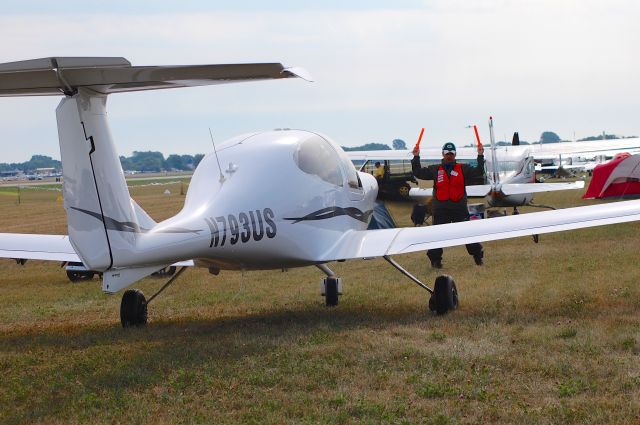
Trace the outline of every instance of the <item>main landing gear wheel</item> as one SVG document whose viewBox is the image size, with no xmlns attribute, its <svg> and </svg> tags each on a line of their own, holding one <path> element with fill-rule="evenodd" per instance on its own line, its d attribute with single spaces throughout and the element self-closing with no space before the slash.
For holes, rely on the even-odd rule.
<svg viewBox="0 0 640 425">
<path fill-rule="evenodd" d="M 156 272 L 152 273 L 152 276 L 157 277 L 163 278 L 164 277 L 170 277 L 174 275 L 176 271 L 176 266 L 170 266 L 159 270 Z"/>
<path fill-rule="evenodd" d="M 142 291 L 135 289 L 126 290 L 123 295 L 121 303 L 120 312 L 121 323 L 124 328 L 134 326 L 141 326 L 146 324 L 147 320 L 147 302 Z"/>
<path fill-rule="evenodd" d="M 399 186 L 397 190 L 397 196 L 401 199 L 409 199 L 409 192 L 411 188 L 412 187 L 407 184 L 406 184 Z"/>
<path fill-rule="evenodd" d="M 69 280 L 72 282 L 76 282 L 90 280 L 94 277 L 94 272 L 86 271 L 67 270 L 66 272 Z"/>
<path fill-rule="evenodd" d="M 449 311 L 457 309 L 458 305 L 458 295 L 455 283 L 452 277 L 447 275 L 440 275 L 435 281 L 433 293 L 429 301 L 429 309 L 440 315 L 445 314 Z"/>
<path fill-rule="evenodd" d="M 326 280 L 325 296 L 326 306 L 329 307 L 334 307 L 338 305 L 339 294 L 338 285 L 338 278 L 332 277 L 327 277 Z"/>
</svg>

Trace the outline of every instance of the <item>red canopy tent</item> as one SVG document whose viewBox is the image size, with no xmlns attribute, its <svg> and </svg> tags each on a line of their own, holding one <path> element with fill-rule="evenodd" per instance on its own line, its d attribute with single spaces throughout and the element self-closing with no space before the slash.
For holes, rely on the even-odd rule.
<svg viewBox="0 0 640 425">
<path fill-rule="evenodd" d="M 606 163 L 598 165 L 594 168 L 592 179 L 586 192 L 582 199 L 614 197 L 636 197 L 640 196 L 640 154 L 636 155 L 631 155 L 628 153 L 622 153 L 616 155 L 613 159 Z"/>
</svg>

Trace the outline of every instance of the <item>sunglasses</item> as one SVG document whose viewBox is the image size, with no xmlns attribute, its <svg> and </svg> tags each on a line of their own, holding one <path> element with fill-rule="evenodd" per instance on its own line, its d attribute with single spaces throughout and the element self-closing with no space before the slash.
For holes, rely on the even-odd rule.
<svg viewBox="0 0 640 425">
<path fill-rule="evenodd" d="M 451 154 L 455 155 L 456 153 L 456 151 L 452 151 L 448 150 L 447 151 L 443 151 L 443 155 L 450 154 Z"/>
</svg>

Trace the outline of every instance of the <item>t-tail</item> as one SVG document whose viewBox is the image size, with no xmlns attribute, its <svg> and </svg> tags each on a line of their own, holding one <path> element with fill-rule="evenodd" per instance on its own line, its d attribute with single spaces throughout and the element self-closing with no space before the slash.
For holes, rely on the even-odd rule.
<svg viewBox="0 0 640 425">
<path fill-rule="evenodd" d="M 181 66 L 132 66 L 125 58 L 61 57 L 38 59 L 0 64 L 0 72 L 3 76 L 0 86 L 0 96 L 64 95 L 56 111 L 64 181 L 63 185 L 64 205 L 67 212 L 69 239 L 75 251 L 87 268 L 104 272 L 103 290 L 114 292 L 167 265 L 143 258 L 144 249 L 137 245 L 142 236 L 157 224 L 130 198 L 122 169 L 109 128 L 106 109 L 107 97 L 111 93 L 296 77 L 310 80 L 310 76 L 301 68 L 285 68 L 278 63 Z"/>
</svg>

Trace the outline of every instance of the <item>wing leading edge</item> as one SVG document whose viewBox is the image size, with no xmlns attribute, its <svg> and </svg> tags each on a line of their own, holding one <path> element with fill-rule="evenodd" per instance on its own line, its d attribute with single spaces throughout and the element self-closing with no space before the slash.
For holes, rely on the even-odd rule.
<svg viewBox="0 0 640 425">
<path fill-rule="evenodd" d="M 330 252 L 317 261 L 325 262 L 337 260 L 376 257 L 409 253 L 436 248 L 454 246 L 472 243 L 584 228 L 640 220 L 640 201 L 629 201 L 510 216 L 433 226 L 378 230 L 353 231 L 345 233 Z"/>
</svg>

